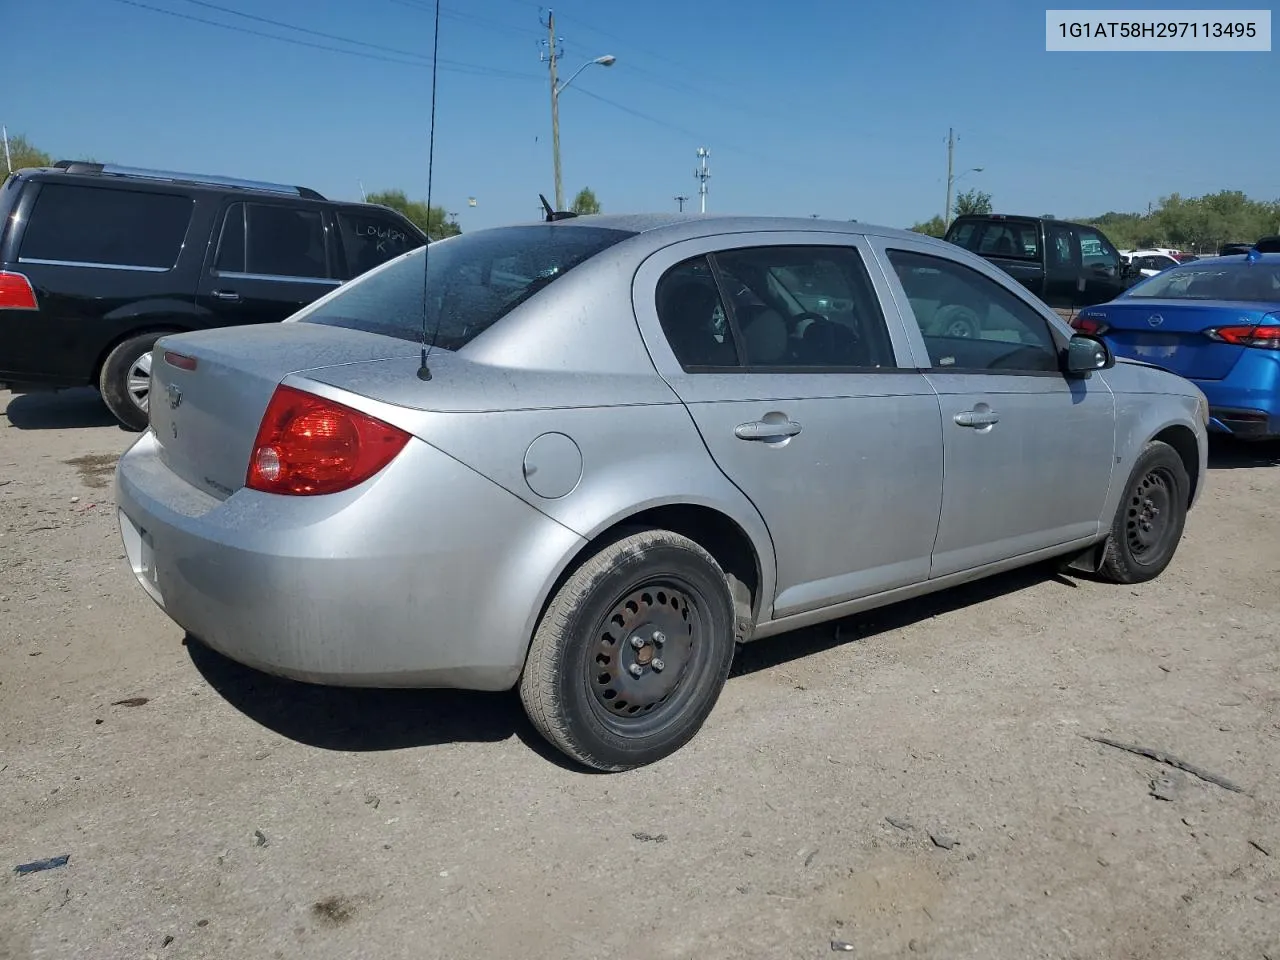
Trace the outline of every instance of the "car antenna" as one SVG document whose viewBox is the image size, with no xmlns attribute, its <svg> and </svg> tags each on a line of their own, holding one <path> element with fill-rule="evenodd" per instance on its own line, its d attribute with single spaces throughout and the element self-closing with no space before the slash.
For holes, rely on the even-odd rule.
<svg viewBox="0 0 1280 960">
<path fill-rule="evenodd" d="M 545 218 L 546 222 L 553 222 L 578 216 L 578 214 L 570 211 L 554 211 L 544 194 L 539 194 L 539 198 L 546 214 Z"/>
<path fill-rule="evenodd" d="M 443 305 L 441 311 L 437 313 L 434 330 L 429 341 L 427 336 L 428 314 L 428 269 L 431 241 L 428 235 L 424 251 L 421 362 L 416 376 L 422 381 L 429 381 L 432 377 L 428 364 L 429 354 L 439 336 Z M 427 204 L 428 226 L 430 220 L 433 178 L 434 146 L 440 14 L 440 0 L 435 0 L 433 41 L 430 126 L 428 163 Z"/>
</svg>

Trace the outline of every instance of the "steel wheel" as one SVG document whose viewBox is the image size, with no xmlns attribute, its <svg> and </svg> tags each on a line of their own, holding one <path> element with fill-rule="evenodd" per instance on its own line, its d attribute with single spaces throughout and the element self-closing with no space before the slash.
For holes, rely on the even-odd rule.
<svg viewBox="0 0 1280 960">
<path fill-rule="evenodd" d="M 1169 445 L 1160 441 L 1150 441 L 1140 454 L 1131 472 L 1105 542 L 1100 574 L 1113 582 L 1131 584 L 1148 581 L 1159 575 L 1171 562 L 1182 536 L 1189 502 L 1190 480 L 1180 455 Z"/>
<path fill-rule="evenodd" d="M 1146 558 L 1159 552 L 1172 529 L 1169 521 L 1173 499 L 1172 490 L 1176 488 L 1175 481 L 1167 468 L 1157 467 L 1143 476 L 1135 487 L 1129 500 L 1126 521 L 1126 536 L 1130 553 L 1134 559 L 1140 563 Z"/>
<path fill-rule="evenodd" d="M 601 623 L 597 642 L 586 669 L 598 716 L 621 735 L 642 735 L 660 726 L 683 709 L 682 680 L 703 652 L 703 618 L 687 586 L 669 579 L 655 579 L 636 588 L 618 601 Z"/>
</svg>

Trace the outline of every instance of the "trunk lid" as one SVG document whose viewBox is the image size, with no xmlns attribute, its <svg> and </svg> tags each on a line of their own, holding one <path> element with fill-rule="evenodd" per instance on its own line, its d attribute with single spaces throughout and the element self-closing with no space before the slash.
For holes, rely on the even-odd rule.
<svg viewBox="0 0 1280 960">
<path fill-rule="evenodd" d="M 1121 299 L 1080 311 L 1080 321 L 1096 320 L 1108 325 L 1104 334 L 1116 355 L 1152 364 L 1189 379 L 1220 380 L 1230 374 L 1246 347 L 1214 341 L 1203 333 L 1207 328 L 1265 323 L 1274 305 L 1235 303 L 1227 301 Z"/>
<path fill-rule="evenodd" d="M 201 490 L 223 499 L 243 487 L 253 446 L 262 417 L 277 385 L 290 374 L 348 363 L 417 355 L 417 346 L 396 338 L 319 324 L 285 323 L 203 331 L 161 338 L 153 352 L 150 410 L 151 427 L 158 441 L 160 458 L 170 470 Z"/>
</svg>

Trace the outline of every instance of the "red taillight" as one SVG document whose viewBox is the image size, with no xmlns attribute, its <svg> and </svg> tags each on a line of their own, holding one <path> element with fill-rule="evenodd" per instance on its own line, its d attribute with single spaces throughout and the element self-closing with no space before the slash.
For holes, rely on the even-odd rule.
<svg viewBox="0 0 1280 960">
<path fill-rule="evenodd" d="M 406 445 L 411 436 L 396 427 L 335 402 L 286 386 L 279 386 L 265 411 L 251 455 L 245 486 L 258 491 L 289 495 L 322 495 L 343 491 L 363 482 L 384 468 Z"/>
<path fill-rule="evenodd" d="M 0 309 L 27 310 L 38 310 L 38 305 L 33 288 L 29 280 L 23 274 L 0 271 Z"/>
<path fill-rule="evenodd" d="M 1108 324 L 1098 317 L 1083 315 L 1077 315 L 1069 321 L 1070 325 L 1080 333 L 1091 336 L 1102 336 L 1109 328 Z"/>
<path fill-rule="evenodd" d="M 1205 335 L 1215 341 L 1234 345 L 1274 350 L 1280 350 L 1280 325 L 1237 325 L 1206 329 Z"/>
<path fill-rule="evenodd" d="M 189 371 L 194 371 L 197 367 L 197 359 L 192 357 L 169 350 L 163 351 L 163 357 L 166 363 L 177 368 Z"/>
</svg>

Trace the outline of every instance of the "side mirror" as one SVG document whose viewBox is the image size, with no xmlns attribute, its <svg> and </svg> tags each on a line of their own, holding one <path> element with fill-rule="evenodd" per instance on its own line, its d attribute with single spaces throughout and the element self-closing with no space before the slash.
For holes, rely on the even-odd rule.
<svg viewBox="0 0 1280 960">
<path fill-rule="evenodd" d="M 1066 373 L 1074 375 L 1086 375 L 1095 371 L 1109 369 L 1115 365 L 1115 359 L 1109 347 L 1104 341 L 1088 335 L 1077 334 L 1072 336 L 1068 344 L 1066 360 Z"/>
</svg>

